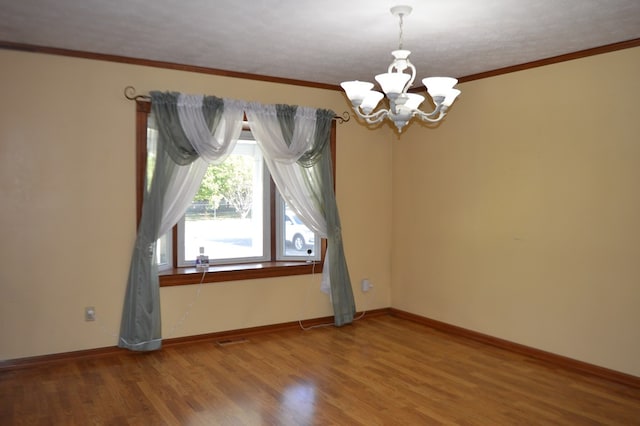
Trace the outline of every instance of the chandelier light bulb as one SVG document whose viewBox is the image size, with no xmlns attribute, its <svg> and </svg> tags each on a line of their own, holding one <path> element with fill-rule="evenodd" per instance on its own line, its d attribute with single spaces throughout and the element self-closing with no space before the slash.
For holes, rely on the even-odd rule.
<svg viewBox="0 0 640 426">
<path fill-rule="evenodd" d="M 447 107 L 450 107 L 454 101 L 461 93 L 461 91 L 456 89 L 450 89 L 450 90 L 445 97 L 444 102 L 443 100 L 443 105 Z"/>
<path fill-rule="evenodd" d="M 425 97 L 421 95 L 412 93 L 408 93 L 407 96 L 407 100 L 404 104 L 404 106 L 409 108 L 413 110 L 418 109 L 420 105 L 425 99 Z"/>
<path fill-rule="evenodd" d="M 354 81 L 346 81 L 341 84 L 357 115 L 369 124 L 376 124 L 381 122 L 386 118 L 394 122 L 398 132 L 415 117 L 429 123 L 436 123 L 441 121 L 445 116 L 449 108 L 461 92 L 453 87 L 457 84 L 457 79 L 449 77 L 432 77 L 421 79 L 435 106 L 434 110 L 428 113 L 418 109 L 426 97 L 408 91 L 413 84 L 416 76 L 416 69 L 409 59 L 411 52 L 403 48 L 403 19 L 410 14 L 412 10 L 411 6 L 399 5 L 391 8 L 391 13 L 399 19 L 400 29 L 399 46 L 397 50 L 392 51 L 393 60 L 386 73 L 376 75 L 375 79 L 384 93 L 372 90 L 374 85 L 368 82 Z M 389 109 L 381 108 L 376 110 L 380 102 L 386 94 Z"/>
<path fill-rule="evenodd" d="M 406 84 L 409 80 L 411 76 L 409 74 L 394 72 L 389 73 L 379 74 L 375 76 L 376 81 L 377 81 L 385 94 L 391 99 L 393 99 L 402 93 Z"/>
<path fill-rule="evenodd" d="M 422 81 L 428 92 L 431 97 L 441 96 L 443 97 L 447 95 L 453 88 L 457 83 L 457 79 L 448 77 L 429 77 L 422 80 Z"/>
<path fill-rule="evenodd" d="M 341 83 L 341 87 L 344 89 L 354 108 L 356 108 L 361 105 L 362 102 L 368 93 L 374 86 L 372 83 L 359 81 L 350 81 Z"/>
<path fill-rule="evenodd" d="M 370 90 L 362 102 L 360 107 L 365 114 L 370 114 L 377 106 L 380 101 L 384 96 L 383 93 L 376 91 Z"/>
</svg>

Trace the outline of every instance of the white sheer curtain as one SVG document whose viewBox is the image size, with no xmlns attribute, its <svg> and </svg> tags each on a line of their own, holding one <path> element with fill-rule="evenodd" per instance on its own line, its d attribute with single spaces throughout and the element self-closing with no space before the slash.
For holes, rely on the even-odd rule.
<svg viewBox="0 0 640 426">
<path fill-rule="evenodd" d="M 190 165 L 179 168 L 174 179 L 170 182 L 164 199 L 163 214 L 160 230 L 160 235 L 164 235 L 180 220 L 197 192 L 203 177 L 209 165 L 223 162 L 233 151 L 242 129 L 243 107 L 245 103 L 235 100 L 223 99 L 224 107 L 222 116 L 212 135 L 202 110 L 204 95 L 194 95 L 180 94 L 177 101 L 177 110 L 181 127 L 190 144 L 199 156 Z"/>
<path fill-rule="evenodd" d="M 340 222 L 333 184 L 331 153 L 329 142 L 331 125 L 334 113 L 326 110 L 287 105 L 268 105 L 250 104 L 245 108 L 250 127 L 256 140 L 262 149 L 268 167 L 273 179 L 286 202 L 296 210 L 303 222 L 329 241 L 323 271 L 323 290 L 329 290 L 334 312 L 334 325 L 339 326 L 353 322 L 355 311 L 355 303 L 344 252 Z"/>
<path fill-rule="evenodd" d="M 159 235 L 163 235 L 169 231 L 182 216 L 198 190 L 202 179 L 208 167 L 208 163 L 200 158 L 196 158 L 190 165 L 180 167 L 175 174 L 175 178 L 169 184 L 166 195 L 164 200 L 162 220 L 159 231 Z"/>
<path fill-rule="evenodd" d="M 213 134 L 209 131 L 209 126 L 202 111 L 204 95 L 194 95 L 180 94 L 178 101 L 178 111 L 181 125 L 189 141 L 200 157 L 210 163 L 218 164 L 224 161 L 233 150 L 242 129 L 242 123 L 244 102 L 230 99 L 223 99 L 224 107 L 222 116 Z"/>
<path fill-rule="evenodd" d="M 295 126 L 291 143 L 287 146 L 282 132 L 275 105 L 266 105 L 251 103 L 246 106 L 246 113 L 250 128 L 254 137 L 264 153 L 264 157 L 272 177 L 282 197 L 297 213 L 306 226 L 316 232 L 323 238 L 327 238 L 327 224 L 322 212 L 314 201 L 314 194 L 306 184 L 303 176 L 304 170 L 297 164 L 297 160 L 313 146 L 316 126 L 316 109 L 303 107 L 298 107 L 296 111 Z M 325 262 L 323 269 L 322 290 L 328 292 L 330 285 L 329 262 Z"/>
</svg>

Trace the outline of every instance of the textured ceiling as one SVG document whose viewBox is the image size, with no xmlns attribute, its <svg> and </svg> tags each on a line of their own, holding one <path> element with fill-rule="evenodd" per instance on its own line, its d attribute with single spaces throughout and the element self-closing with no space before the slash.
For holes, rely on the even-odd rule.
<svg viewBox="0 0 640 426">
<path fill-rule="evenodd" d="M 356 79 L 372 81 L 374 75 L 385 71 L 391 60 L 390 51 L 398 47 L 399 31 L 398 20 L 388 11 L 393 5 L 405 3 L 413 7 L 413 13 L 404 20 L 404 48 L 412 51 L 411 59 L 418 69 L 418 78 L 434 75 L 461 77 L 618 42 L 640 38 L 640 0 L 404 0 L 396 1 L 374 0 L 270 0 L 0 0 L 0 41 L 115 55 L 335 85 L 342 81 Z"/>
</svg>

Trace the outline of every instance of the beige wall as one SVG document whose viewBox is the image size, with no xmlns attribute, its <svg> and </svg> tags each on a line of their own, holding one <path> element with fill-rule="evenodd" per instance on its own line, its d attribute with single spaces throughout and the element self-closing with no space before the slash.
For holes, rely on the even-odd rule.
<svg viewBox="0 0 640 426">
<path fill-rule="evenodd" d="M 387 127 L 371 131 L 354 121 L 338 126 L 337 188 L 345 243 L 358 310 L 393 307 L 555 353 L 640 376 L 640 248 L 640 190 L 639 105 L 640 48 L 636 48 L 463 84 L 463 94 L 444 123 L 436 130 L 413 124 L 398 138 Z M 154 89 L 202 93 L 262 102 L 300 104 L 343 111 L 349 108 L 338 92 L 105 62 L 0 50 L 0 86 L 7 102 L 0 104 L 0 297 L 0 360 L 115 345 L 134 231 L 134 105 L 122 96 L 123 87 L 133 85 L 141 93 Z M 199 294 L 196 285 L 161 289 L 164 337 L 178 337 L 331 315 L 328 298 L 318 291 L 319 277 L 296 277 L 203 285 Z M 95 305 L 98 322 L 83 322 L 83 309 Z M 375 286 L 371 293 L 360 293 L 360 279 L 369 278 Z M 193 300 L 188 316 L 181 320 Z"/>
<path fill-rule="evenodd" d="M 393 238 L 392 307 L 640 377 L 640 96 L 640 47 L 462 84 L 462 95 L 441 127 L 427 131 L 415 125 L 393 145 Z"/>
<path fill-rule="evenodd" d="M 115 345 L 135 229 L 134 158 L 134 104 L 123 97 L 124 86 L 133 85 L 141 94 L 155 89 L 202 93 L 268 103 L 286 103 L 328 108 L 340 113 L 348 108 L 344 97 L 338 92 L 106 62 L 0 50 L 0 90 L 5 100 L 0 106 L 0 274 L 0 360 L 56 353 Z M 389 130 L 372 132 L 352 121 L 338 126 L 337 157 L 337 194 L 343 224 L 345 246 L 359 311 L 390 306 L 391 188 L 391 146 L 388 142 Z M 199 295 L 196 285 L 161 289 L 163 336 L 174 337 L 271 324 L 331 315 L 331 308 L 327 296 L 319 291 L 319 275 L 203 285 Z M 376 285 L 373 291 L 362 295 L 357 284 L 366 277 Z M 84 306 L 96 306 L 97 322 L 84 322 Z M 384 230 L 373 245 L 370 237 L 380 229 Z M 193 300 L 195 304 L 185 319 L 181 320 Z"/>
</svg>

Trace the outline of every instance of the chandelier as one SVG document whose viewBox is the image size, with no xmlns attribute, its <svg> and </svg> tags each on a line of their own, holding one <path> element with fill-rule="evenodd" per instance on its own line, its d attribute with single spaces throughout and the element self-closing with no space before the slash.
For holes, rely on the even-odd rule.
<svg viewBox="0 0 640 426">
<path fill-rule="evenodd" d="M 394 58 L 386 73 L 376 75 L 375 78 L 385 95 L 373 89 L 373 83 L 358 81 L 352 81 L 342 82 L 341 85 L 352 104 L 355 113 L 369 124 L 376 124 L 387 118 L 393 121 L 399 132 L 413 117 L 417 117 L 426 122 L 435 123 L 441 121 L 456 98 L 462 92 L 453 88 L 457 83 L 457 79 L 448 77 L 426 77 L 422 81 L 436 108 L 432 112 L 426 113 L 419 109 L 420 104 L 425 100 L 424 96 L 414 93 L 408 93 L 415 79 L 416 73 L 416 68 L 409 60 L 410 50 L 403 50 L 403 18 L 411 13 L 411 6 L 400 5 L 390 8 L 391 13 L 399 18 L 399 49 L 391 52 Z M 375 110 L 384 95 L 388 98 L 389 109 L 382 109 Z"/>
</svg>

